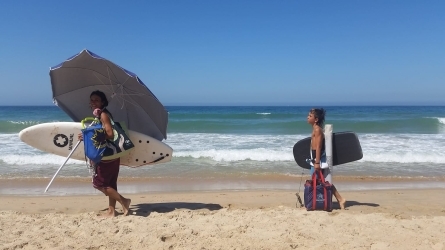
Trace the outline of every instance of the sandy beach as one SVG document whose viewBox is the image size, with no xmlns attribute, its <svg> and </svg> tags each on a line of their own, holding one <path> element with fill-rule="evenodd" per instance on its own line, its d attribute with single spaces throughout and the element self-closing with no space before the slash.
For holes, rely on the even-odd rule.
<svg viewBox="0 0 445 250">
<path fill-rule="evenodd" d="M 257 191 L 165 192 L 140 193 L 125 195 L 132 199 L 130 216 L 119 215 L 114 218 L 104 218 L 100 216 L 107 208 L 107 198 L 101 195 L 57 196 L 32 196 L 0 195 L 0 249 L 257 249 L 318 249 L 322 248 L 355 249 L 445 249 L 445 189 L 388 190 L 357 191 L 341 192 L 347 199 L 347 210 L 340 210 L 336 201 L 332 212 L 314 211 L 309 212 L 296 206 L 295 192 L 284 190 Z M 122 211 L 118 204 L 118 211 Z"/>
</svg>

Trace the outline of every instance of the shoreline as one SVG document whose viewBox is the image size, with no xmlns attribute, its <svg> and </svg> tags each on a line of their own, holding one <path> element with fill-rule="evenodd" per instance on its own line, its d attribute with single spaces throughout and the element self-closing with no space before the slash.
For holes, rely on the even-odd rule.
<svg viewBox="0 0 445 250">
<path fill-rule="evenodd" d="M 181 192 L 254 191 L 267 191 L 276 190 L 280 191 L 303 192 L 305 180 L 310 178 L 307 174 L 302 176 L 259 176 L 220 178 L 197 178 L 193 179 L 189 178 L 155 178 L 137 177 L 133 178 L 123 177 L 118 180 L 118 190 L 123 194 L 156 193 Z M 50 187 L 47 193 L 43 193 L 51 178 L 0 178 L 0 195 L 25 196 L 58 196 L 81 195 L 95 195 L 101 193 L 93 188 L 91 184 L 91 178 L 81 177 L 57 177 Z M 380 177 L 348 176 L 334 176 L 334 183 L 338 190 L 346 192 L 353 191 L 392 190 L 403 189 L 445 189 L 445 181 L 443 177 L 433 178 Z"/>
</svg>

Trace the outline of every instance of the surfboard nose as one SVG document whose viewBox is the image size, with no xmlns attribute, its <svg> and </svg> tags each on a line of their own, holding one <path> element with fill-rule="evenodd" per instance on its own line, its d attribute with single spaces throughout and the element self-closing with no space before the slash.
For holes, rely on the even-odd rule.
<svg viewBox="0 0 445 250">
<path fill-rule="evenodd" d="M 19 135 L 19 137 L 22 142 L 26 142 L 24 140 L 26 136 L 26 135 L 28 132 L 29 131 L 28 128 L 26 128 L 20 131 L 18 137 Z"/>
</svg>

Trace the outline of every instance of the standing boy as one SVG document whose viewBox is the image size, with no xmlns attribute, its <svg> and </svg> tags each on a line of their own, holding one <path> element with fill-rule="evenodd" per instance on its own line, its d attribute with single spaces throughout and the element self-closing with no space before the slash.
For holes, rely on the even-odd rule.
<svg viewBox="0 0 445 250">
<path fill-rule="evenodd" d="M 325 117 L 325 110 L 321 108 L 322 109 L 310 109 L 307 119 L 308 123 L 312 125 L 311 146 L 311 157 L 313 160 L 311 164 L 311 176 L 315 170 L 321 170 L 325 179 L 327 179 L 332 185 L 332 179 L 329 167 L 324 169 L 320 167 L 322 163 L 326 162 L 325 149 L 325 144 L 324 135 L 322 127 L 324 123 Z M 337 189 L 333 186 L 334 195 L 339 203 L 341 209 L 344 209 L 346 201 L 339 193 Z"/>
</svg>

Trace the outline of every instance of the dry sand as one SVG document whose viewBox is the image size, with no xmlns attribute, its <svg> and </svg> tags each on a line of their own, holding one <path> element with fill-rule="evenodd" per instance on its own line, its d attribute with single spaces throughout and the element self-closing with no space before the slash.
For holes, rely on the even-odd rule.
<svg viewBox="0 0 445 250">
<path fill-rule="evenodd" d="M 296 206 L 295 192 L 283 191 L 244 191 L 150 193 L 127 195 L 132 199 L 131 215 L 112 218 L 103 218 L 97 215 L 103 214 L 107 207 L 107 198 L 103 195 L 27 197 L 0 195 L 0 249 L 318 249 L 322 248 L 331 249 L 445 249 L 445 189 L 426 190 L 390 190 L 345 192 L 341 194 L 348 199 L 347 210 L 339 210 L 336 203 L 334 212 L 313 211 L 309 212 Z M 118 211 L 122 211 L 119 204 Z"/>
</svg>

